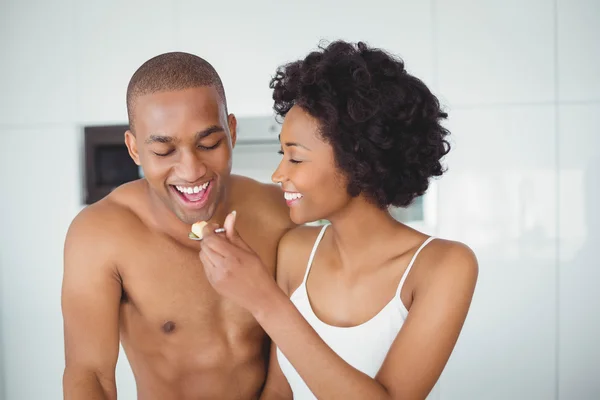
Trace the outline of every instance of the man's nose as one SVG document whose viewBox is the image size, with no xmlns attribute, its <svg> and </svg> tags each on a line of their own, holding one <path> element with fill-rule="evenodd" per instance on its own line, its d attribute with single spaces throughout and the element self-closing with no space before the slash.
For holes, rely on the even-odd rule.
<svg viewBox="0 0 600 400">
<path fill-rule="evenodd" d="M 206 175 L 207 169 L 206 163 L 204 161 L 199 155 L 191 152 L 185 152 L 182 156 L 178 164 L 178 176 L 182 179 L 188 182 L 192 183 L 196 182 L 201 179 Z"/>
</svg>

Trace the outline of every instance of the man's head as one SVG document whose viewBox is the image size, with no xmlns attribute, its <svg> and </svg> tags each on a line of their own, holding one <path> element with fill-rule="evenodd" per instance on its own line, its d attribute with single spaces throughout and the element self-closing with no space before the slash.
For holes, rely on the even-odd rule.
<svg viewBox="0 0 600 400">
<path fill-rule="evenodd" d="M 127 89 L 127 106 L 130 130 L 125 133 L 125 140 L 132 158 L 142 169 L 152 192 L 185 223 L 191 224 L 199 220 L 209 220 L 214 214 L 218 206 L 224 199 L 231 169 L 231 156 L 236 137 L 236 121 L 234 115 L 228 115 L 224 90 L 219 75 L 208 62 L 194 55 L 179 52 L 162 54 L 147 61 L 133 75 Z"/>
</svg>

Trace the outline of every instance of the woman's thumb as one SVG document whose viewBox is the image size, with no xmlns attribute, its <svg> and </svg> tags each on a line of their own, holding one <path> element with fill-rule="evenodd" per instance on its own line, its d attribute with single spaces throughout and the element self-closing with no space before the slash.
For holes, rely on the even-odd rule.
<svg viewBox="0 0 600 400">
<path fill-rule="evenodd" d="M 236 211 L 231 212 L 226 218 L 224 222 L 224 226 L 226 233 L 226 235 L 230 242 L 246 250 L 250 250 L 250 248 L 242 239 L 235 228 L 235 224 L 237 215 L 236 216 Z"/>
<path fill-rule="evenodd" d="M 237 235 L 237 233 L 235 229 L 236 211 L 234 211 L 227 215 L 227 216 L 224 222 L 224 226 L 228 239 L 233 241 L 233 240 Z"/>
</svg>

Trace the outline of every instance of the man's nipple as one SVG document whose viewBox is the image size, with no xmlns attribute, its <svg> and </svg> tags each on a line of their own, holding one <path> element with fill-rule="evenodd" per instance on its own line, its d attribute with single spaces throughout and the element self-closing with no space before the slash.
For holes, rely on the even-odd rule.
<svg viewBox="0 0 600 400">
<path fill-rule="evenodd" d="M 175 330 L 176 326 L 175 322 L 171 321 L 167 321 L 167 322 L 163 324 L 162 328 L 163 332 L 168 334 L 173 332 Z"/>
</svg>

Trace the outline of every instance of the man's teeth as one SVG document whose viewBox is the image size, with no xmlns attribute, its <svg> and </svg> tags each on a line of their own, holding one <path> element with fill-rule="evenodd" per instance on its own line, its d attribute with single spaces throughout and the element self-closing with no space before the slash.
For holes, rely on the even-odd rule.
<svg viewBox="0 0 600 400">
<path fill-rule="evenodd" d="M 182 193 L 190 194 L 199 193 L 199 192 L 204 190 L 208 187 L 209 183 L 210 182 L 207 182 L 200 186 L 188 187 L 180 186 L 176 186 L 176 189 Z"/>
<path fill-rule="evenodd" d="M 300 193 L 284 192 L 284 196 L 287 201 L 298 199 L 303 197 Z"/>
</svg>

